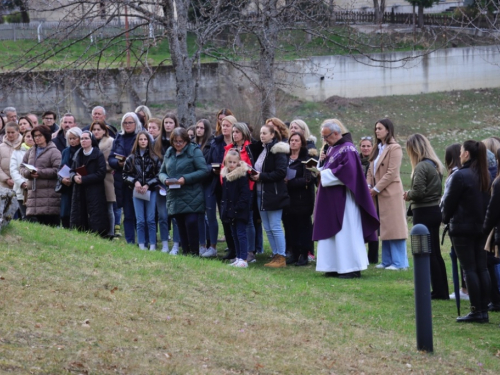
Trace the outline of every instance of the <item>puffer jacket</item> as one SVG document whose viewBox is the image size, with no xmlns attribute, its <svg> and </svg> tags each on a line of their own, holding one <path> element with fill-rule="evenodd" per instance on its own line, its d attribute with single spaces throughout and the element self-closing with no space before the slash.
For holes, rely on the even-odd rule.
<svg viewBox="0 0 500 375">
<path fill-rule="evenodd" d="M 483 231 L 483 224 L 488 204 L 490 198 L 488 192 L 480 192 L 478 177 L 475 171 L 470 168 L 470 162 L 466 162 L 458 171 L 454 172 L 444 196 L 443 197 L 441 208 L 442 212 L 442 220 L 444 224 L 449 224 L 449 232 L 450 236 L 463 237 L 473 237 L 482 235 Z"/>
<path fill-rule="evenodd" d="M 285 209 L 284 214 L 287 215 L 312 215 L 314 209 L 315 195 L 315 188 L 316 178 L 312 176 L 311 172 L 305 168 L 305 164 L 301 161 L 307 161 L 311 156 L 309 150 L 302 148 L 297 159 L 290 162 L 288 168 L 292 169 L 296 171 L 295 177 L 287 182 L 287 187 L 290 198 L 290 205 Z"/>
<path fill-rule="evenodd" d="M 38 170 L 39 178 L 33 179 L 29 170 L 22 165 L 20 169 L 21 175 L 27 179 L 28 196 L 26 204 L 27 209 L 26 216 L 60 215 L 60 194 L 54 191 L 57 181 L 57 174 L 59 166 L 61 162 L 61 153 L 53 143 L 50 141 L 41 154 L 36 159 L 36 151 L 37 147 L 33 146 L 24 156 L 23 163 L 35 166 Z"/>
<path fill-rule="evenodd" d="M 500 247 L 500 178 L 497 178 L 494 182 L 492 186 L 492 192 L 491 196 L 486 213 L 486 216 L 483 225 L 483 232 L 486 236 L 490 233 L 493 228 L 495 228 L 495 232 L 494 243 Z"/>
<path fill-rule="evenodd" d="M 10 162 L 10 175 L 14 182 L 14 186 L 13 190 L 16 192 L 17 200 L 21 201 L 25 199 L 24 198 L 23 190 L 21 186 L 24 182 L 27 182 L 27 179 L 22 176 L 20 172 L 20 167 L 24 156 L 29 149 L 29 147 L 24 144 L 18 149 L 13 151 Z"/>
<path fill-rule="evenodd" d="M 249 178 L 247 173 L 250 168 L 245 161 L 240 161 L 240 165 L 230 172 L 224 167 L 221 172 L 221 175 L 223 179 L 222 188 L 221 213 L 221 218 L 224 222 L 228 222 L 233 219 L 237 219 L 247 223 L 249 217 L 251 201 L 251 194 L 248 182 Z"/>
<path fill-rule="evenodd" d="M 408 200 L 410 200 L 412 209 L 416 208 L 425 207 L 438 206 L 440 201 L 442 192 L 442 174 L 440 174 L 434 163 L 430 159 L 426 159 L 419 162 L 415 167 L 411 181 L 411 188 L 407 193 Z"/>
<path fill-rule="evenodd" d="M 11 179 L 10 168 L 10 162 L 12 154 L 15 150 L 20 148 L 22 143 L 22 135 L 19 134 L 18 138 L 12 142 L 8 141 L 6 134 L 1 145 L 0 143 L 0 186 L 6 188 L 10 189 L 14 189 L 14 187 L 8 185 L 6 180 Z"/>
<path fill-rule="evenodd" d="M 108 160 L 113 146 L 114 138 L 104 136 L 99 142 L 99 149 L 103 154 L 106 161 L 106 176 L 105 180 L 106 202 L 116 202 L 116 197 L 114 185 L 114 171 L 109 164 Z"/>
<path fill-rule="evenodd" d="M 73 182 L 73 187 L 70 220 L 70 226 L 77 229 L 87 231 L 87 230 L 104 235 L 108 232 L 109 224 L 106 207 L 106 198 L 104 185 L 104 181 L 106 174 L 106 163 L 103 154 L 98 148 L 94 147 L 91 153 L 86 160 L 82 148 L 77 151 L 73 157 L 71 178 Z M 73 179 L 75 175 L 74 170 L 84 165 L 87 171 L 87 175 L 82 177 L 82 184 L 76 184 Z"/>
<path fill-rule="evenodd" d="M 288 156 L 290 148 L 288 144 L 284 142 L 278 142 L 276 139 L 265 145 L 267 149 L 267 153 L 264 160 L 258 183 L 262 184 L 262 197 L 261 206 L 257 208 L 262 211 L 272 211 L 287 208 L 290 203 L 290 199 L 284 179 L 286 176 L 288 164 Z M 250 145 L 248 148 L 252 154 L 253 158 L 256 162 L 260 154 L 263 150 L 263 145 L 260 141 Z"/>
<path fill-rule="evenodd" d="M 125 185 L 126 185 L 133 190 L 137 181 L 143 186 L 147 184 L 150 191 L 154 191 L 159 182 L 158 177 L 157 177 L 161 167 L 161 162 L 158 156 L 151 158 L 148 148 L 142 157 L 138 149 L 134 154 L 127 157 L 122 173 Z"/>
<path fill-rule="evenodd" d="M 167 194 L 167 208 L 169 215 L 192 213 L 203 213 L 205 209 L 204 197 L 202 183 L 208 174 L 207 165 L 202 152 L 198 146 L 190 142 L 184 147 L 179 155 L 176 154 L 176 150 L 172 147 L 169 148 L 164 158 L 160 171 L 159 178 L 163 184 L 167 178 L 174 178 L 179 179 L 184 176 L 185 184 L 177 189 L 168 189 Z"/>
</svg>

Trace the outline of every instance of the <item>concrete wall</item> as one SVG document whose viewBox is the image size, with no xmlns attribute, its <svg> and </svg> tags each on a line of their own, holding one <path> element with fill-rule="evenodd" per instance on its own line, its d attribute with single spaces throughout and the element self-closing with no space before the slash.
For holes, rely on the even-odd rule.
<svg viewBox="0 0 500 375">
<path fill-rule="evenodd" d="M 417 58 L 418 53 L 407 52 L 374 54 L 370 58 L 362 56 L 347 57 L 343 56 L 324 56 L 293 62 L 294 66 L 288 68 L 300 74 L 290 74 L 286 77 L 291 84 L 286 91 L 302 99 L 314 101 L 322 101 L 333 95 L 344 97 L 365 97 L 414 94 L 455 90 L 500 87 L 500 46 L 457 48 L 440 50 Z"/>
<path fill-rule="evenodd" d="M 500 46 L 495 46 L 439 50 L 423 57 L 411 52 L 376 54 L 370 56 L 323 56 L 277 64 L 283 68 L 278 73 L 278 80 L 285 83 L 280 89 L 303 100 L 322 101 L 331 96 L 354 97 L 404 95 L 454 90 L 500 87 Z M 9 106 L 15 106 L 21 115 L 31 111 L 40 114 L 45 110 L 54 110 L 61 115 L 68 111 L 74 113 L 80 123 L 89 123 L 91 109 L 97 105 L 103 105 L 107 110 L 110 118 L 119 119 L 124 113 L 134 109 L 141 104 L 166 104 L 174 110 L 176 97 L 175 77 L 173 67 L 162 67 L 154 72 L 144 70 L 126 71 L 122 69 L 114 69 L 103 71 L 55 71 L 39 72 L 26 76 L 10 73 L 0 74 L 0 109 Z M 229 65 L 211 63 L 202 65 L 199 86 L 198 102 L 217 107 L 224 106 L 235 108 L 240 112 L 247 112 L 245 119 L 258 112 L 257 104 L 259 99 L 258 91 L 242 74 Z M 249 74 L 251 78 L 256 79 L 254 72 Z"/>
</svg>

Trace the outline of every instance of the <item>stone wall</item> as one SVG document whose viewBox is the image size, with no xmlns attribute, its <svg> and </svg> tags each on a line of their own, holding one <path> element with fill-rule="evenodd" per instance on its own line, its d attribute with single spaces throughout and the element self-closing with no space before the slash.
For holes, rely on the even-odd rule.
<svg viewBox="0 0 500 375">
<path fill-rule="evenodd" d="M 353 97 L 403 95 L 444 91 L 500 87 L 500 46 L 457 48 L 441 50 L 422 56 L 412 52 L 384 53 L 367 56 L 321 56 L 281 63 L 277 74 L 282 90 L 303 100 L 322 101 L 331 96 Z M 102 71 L 50 71 L 34 73 L 26 77 L 10 73 L 0 74 L 0 108 L 15 105 L 20 115 L 32 111 L 39 114 L 44 110 L 56 110 L 60 115 L 68 111 L 74 113 L 81 125 L 90 122 L 90 111 L 96 105 L 102 105 L 107 109 L 110 118 L 118 119 L 124 113 L 145 102 L 149 105 L 166 104 L 175 108 L 176 88 L 173 67 L 160 67 L 156 71 L 113 69 Z M 198 102 L 217 107 L 225 106 L 246 112 L 244 118 L 250 118 L 260 97 L 256 88 L 245 76 L 229 65 L 221 63 L 209 63 L 202 66 L 200 74 Z M 248 72 L 248 76 L 256 80 L 255 74 Z"/>
</svg>

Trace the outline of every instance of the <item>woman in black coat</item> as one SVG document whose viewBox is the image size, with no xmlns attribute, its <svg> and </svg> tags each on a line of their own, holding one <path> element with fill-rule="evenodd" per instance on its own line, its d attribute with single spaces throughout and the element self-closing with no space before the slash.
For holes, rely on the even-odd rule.
<svg viewBox="0 0 500 375">
<path fill-rule="evenodd" d="M 283 221 L 286 237 L 291 254 L 287 260 L 286 264 L 294 264 L 297 266 L 304 266 L 308 264 L 308 252 L 311 247 L 312 242 L 312 223 L 311 216 L 314 210 L 315 194 L 315 180 L 310 171 L 305 168 L 304 162 L 308 160 L 310 156 L 307 147 L 307 142 L 303 135 L 299 133 L 292 133 L 289 139 L 290 151 L 289 160 L 288 175 L 286 180 L 288 192 L 290 199 L 290 206 L 285 209 L 283 215 Z"/>
<path fill-rule="evenodd" d="M 449 233 L 458 258 L 463 267 L 469 294 L 471 311 L 468 315 L 457 318 L 457 322 L 476 322 L 485 323 L 489 321 L 488 310 L 491 283 L 487 265 L 487 255 L 484 249 L 486 238 L 483 233 L 483 223 L 489 199 L 490 177 L 487 166 L 486 149 L 484 144 L 469 139 L 462 146 L 460 156 L 462 168 L 454 172 L 442 201 L 442 208 L 443 223 L 449 224 Z"/>
<path fill-rule="evenodd" d="M 108 232 L 109 224 L 106 207 L 106 199 L 104 181 L 106 174 L 106 162 L 104 156 L 98 147 L 97 142 L 90 131 L 84 131 L 80 137 L 81 148 L 75 154 L 72 165 L 72 171 L 71 178 L 74 184 L 72 198 L 70 221 L 70 226 L 79 230 L 95 232 L 104 237 Z"/>
<path fill-rule="evenodd" d="M 264 266 L 275 268 L 286 267 L 286 261 L 285 257 L 286 245 L 283 231 L 281 225 L 282 213 L 284 208 L 288 207 L 290 200 L 284 180 L 286 176 L 288 163 L 288 155 L 290 148 L 288 144 L 280 141 L 280 135 L 272 125 L 263 125 L 260 132 L 260 142 L 248 146 L 255 162 L 254 168 L 257 171 L 250 177 L 257 182 L 256 186 L 257 206 L 260 212 L 262 222 L 268 238 L 273 254 L 273 259 Z"/>
</svg>

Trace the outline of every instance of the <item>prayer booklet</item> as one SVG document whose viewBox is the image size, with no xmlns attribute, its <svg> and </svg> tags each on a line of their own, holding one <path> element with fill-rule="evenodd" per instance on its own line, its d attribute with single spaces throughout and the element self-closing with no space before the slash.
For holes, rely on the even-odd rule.
<svg viewBox="0 0 500 375">
<path fill-rule="evenodd" d="M 65 164 L 58 172 L 58 176 L 59 176 L 64 179 L 64 178 L 68 178 L 70 177 L 70 173 L 71 169 Z"/>
<path fill-rule="evenodd" d="M 148 201 L 150 201 L 150 197 L 151 193 L 150 190 L 147 190 L 146 193 L 139 193 L 134 187 L 133 192 L 133 197 L 143 200 Z"/>
<path fill-rule="evenodd" d="M 88 174 L 87 170 L 84 164 L 83 166 L 76 168 L 75 171 L 77 173 L 81 176 L 84 177 L 82 176 L 87 176 Z"/>
<path fill-rule="evenodd" d="M 307 169 L 309 169 L 313 167 L 317 167 L 318 163 L 318 160 L 313 158 L 311 158 L 306 161 L 302 161 L 303 164 L 305 164 Z"/>
<path fill-rule="evenodd" d="M 168 186 L 169 189 L 178 189 L 182 187 L 180 186 L 182 185 L 178 184 L 177 185 L 178 179 L 174 178 L 169 178 L 165 180 L 169 183 Z"/>
<path fill-rule="evenodd" d="M 286 177 L 287 180 L 291 180 L 295 178 L 296 177 L 296 173 L 297 171 L 295 169 L 287 168 L 287 172 Z"/>
<path fill-rule="evenodd" d="M 26 163 L 22 163 L 22 165 L 26 168 L 32 173 L 37 172 L 37 168 L 34 166 Z"/>
<path fill-rule="evenodd" d="M 115 154 L 115 158 L 119 161 L 121 162 L 126 160 L 126 157 L 123 155 L 119 154 Z"/>
</svg>

